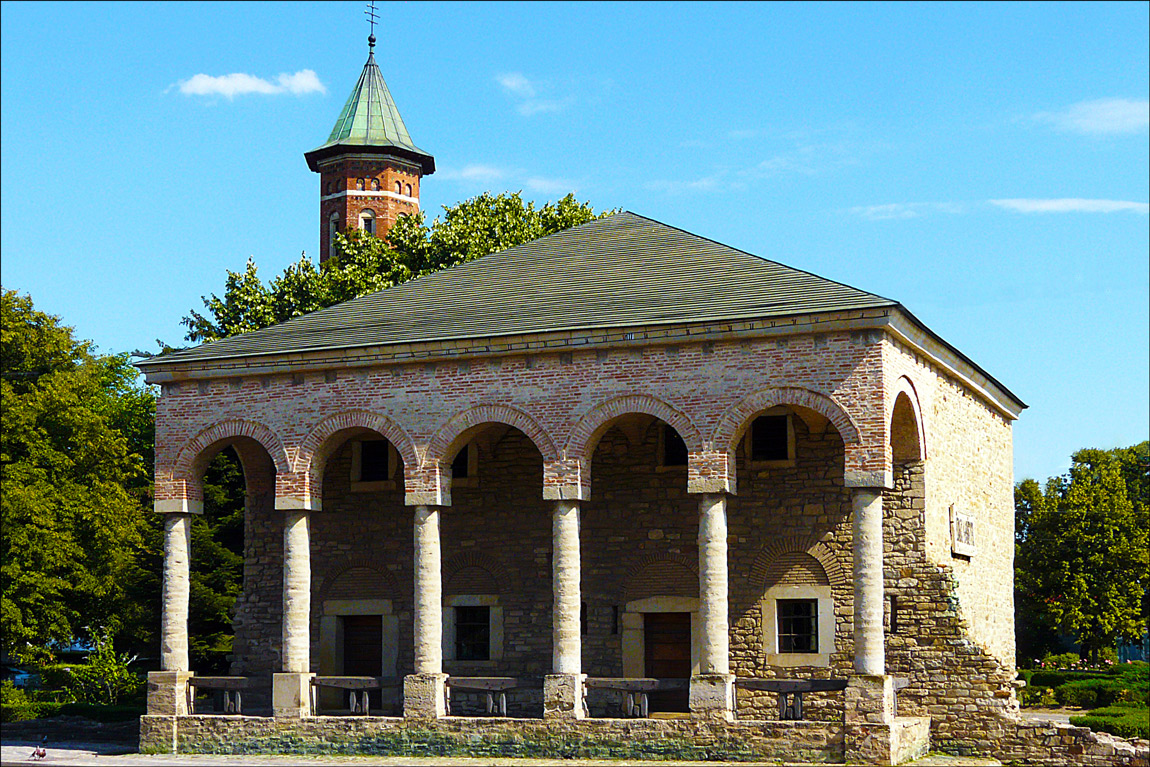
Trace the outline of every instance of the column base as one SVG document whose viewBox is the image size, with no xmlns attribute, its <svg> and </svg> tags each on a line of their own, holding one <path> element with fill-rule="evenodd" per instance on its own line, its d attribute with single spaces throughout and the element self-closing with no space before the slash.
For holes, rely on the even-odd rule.
<svg viewBox="0 0 1150 767">
<path fill-rule="evenodd" d="M 187 701 L 188 679 L 194 676 L 194 672 L 186 671 L 152 671 L 147 674 L 147 715 L 170 716 L 184 716 L 188 714 Z"/>
<path fill-rule="evenodd" d="M 587 674 L 552 674 L 544 677 L 544 719 L 556 719 L 579 720 L 587 718 L 585 682 Z"/>
<path fill-rule="evenodd" d="M 406 719 L 437 719 L 447 716 L 447 683 L 448 675 L 443 673 L 423 673 L 404 676 L 403 699 L 404 708 L 403 714 Z"/>
<path fill-rule="evenodd" d="M 846 724 L 891 724 L 894 720 L 894 695 L 893 678 L 889 675 L 874 676 L 868 675 L 854 675 L 849 678 L 845 694 L 845 703 L 844 720 Z"/>
<path fill-rule="evenodd" d="M 689 707 L 693 718 L 718 719 L 729 722 L 734 720 L 735 699 L 734 674 L 698 674 L 691 676 L 689 694 Z"/>
<path fill-rule="evenodd" d="M 278 718 L 304 718 L 312 716 L 312 688 L 311 681 L 315 673 L 274 673 L 272 677 L 272 699 L 273 715 Z"/>
</svg>

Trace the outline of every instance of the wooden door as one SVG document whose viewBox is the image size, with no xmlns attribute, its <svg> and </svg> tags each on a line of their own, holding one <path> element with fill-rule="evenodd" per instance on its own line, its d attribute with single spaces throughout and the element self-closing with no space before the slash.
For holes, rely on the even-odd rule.
<svg viewBox="0 0 1150 767">
<path fill-rule="evenodd" d="M 644 634 L 645 676 L 663 679 L 689 680 L 692 668 L 691 659 L 691 614 L 687 612 L 677 613 L 644 613 Z M 648 696 L 651 712 L 689 712 L 689 692 L 685 684 L 683 690 L 660 691 L 652 693 Z"/>
<path fill-rule="evenodd" d="M 376 677 L 382 675 L 382 645 L 383 641 L 382 616 L 377 615 L 343 617 L 344 640 L 343 644 L 344 676 L 371 676 Z"/>
</svg>

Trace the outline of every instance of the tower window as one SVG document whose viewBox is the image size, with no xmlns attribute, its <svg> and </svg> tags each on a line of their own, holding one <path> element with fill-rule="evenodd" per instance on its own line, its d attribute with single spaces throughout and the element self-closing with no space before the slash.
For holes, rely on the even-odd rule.
<svg viewBox="0 0 1150 767">
<path fill-rule="evenodd" d="M 402 194 L 402 184 L 400 181 L 396 181 L 395 184 L 395 190 L 397 194 Z"/>
<path fill-rule="evenodd" d="M 324 186 L 324 190 L 325 194 L 330 194 L 332 190 L 332 184 L 329 180 Z"/>
<path fill-rule="evenodd" d="M 365 188 L 365 182 L 363 178 L 358 178 L 356 181 L 356 189 L 359 191 L 363 191 Z"/>
<path fill-rule="evenodd" d="M 380 191 L 380 181 L 376 178 L 371 179 L 371 191 Z"/>
<path fill-rule="evenodd" d="M 410 184 L 405 185 L 405 193 L 408 197 L 412 196 L 412 188 Z"/>
<path fill-rule="evenodd" d="M 375 212 L 369 209 L 365 209 L 359 214 L 360 229 L 369 234 L 375 234 Z"/>
<path fill-rule="evenodd" d="M 336 235 L 339 231 L 339 216 L 338 212 L 333 212 L 329 218 L 329 246 L 334 247 Z"/>
</svg>

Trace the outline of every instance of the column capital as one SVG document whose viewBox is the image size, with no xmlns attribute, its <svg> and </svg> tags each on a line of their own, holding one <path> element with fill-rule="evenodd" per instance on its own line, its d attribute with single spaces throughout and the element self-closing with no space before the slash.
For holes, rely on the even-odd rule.
<svg viewBox="0 0 1150 767">
<path fill-rule="evenodd" d="M 854 470 L 849 469 L 844 472 L 844 487 L 852 489 L 870 489 L 876 492 L 893 489 L 894 485 L 892 471 L 888 469 L 879 471 Z"/>
<path fill-rule="evenodd" d="M 153 505 L 153 509 L 155 513 L 164 514 L 176 514 L 199 515 L 203 514 L 203 501 L 186 498 L 171 498 L 169 499 L 155 499 Z"/>
</svg>

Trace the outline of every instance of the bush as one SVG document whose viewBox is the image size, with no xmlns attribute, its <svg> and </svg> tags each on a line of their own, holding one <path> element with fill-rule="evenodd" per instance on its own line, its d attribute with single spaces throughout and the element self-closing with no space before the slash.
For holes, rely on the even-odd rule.
<svg viewBox="0 0 1150 767">
<path fill-rule="evenodd" d="M 1105 679 L 1109 678 L 1106 674 L 1100 673 L 1068 671 L 1035 671 L 1030 676 L 1028 684 L 1038 687 L 1058 687 L 1069 682 L 1082 680 Z"/>
<path fill-rule="evenodd" d="M 1020 689 L 1018 695 L 1021 705 L 1025 707 L 1052 707 L 1057 705 L 1057 701 L 1054 695 L 1054 689 L 1047 687 L 1032 687 L 1028 686 Z"/>
<path fill-rule="evenodd" d="M 1055 697 L 1060 705 L 1081 708 L 1092 708 L 1098 703 L 1099 693 L 1097 687 L 1091 686 L 1092 680 L 1081 682 L 1074 682 L 1061 685 L 1055 688 Z"/>
<path fill-rule="evenodd" d="M 63 688 L 75 702 L 108 705 L 115 705 L 123 697 L 132 696 L 140 690 L 142 682 L 128 667 L 134 659 L 124 654 L 117 654 L 114 650 L 110 634 L 105 632 L 95 638 L 96 648 L 88 657 L 84 665 L 71 667 L 68 677 L 63 680 Z"/>
<path fill-rule="evenodd" d="M 1082 716 L 1070 717 L 1071 725 L 1088 727 L 1096 731 L 1107 732 L 1124 738 L 1150 738 L 1150 709 L 1139 705 L 1116 705 L 1093 710 Z"/>
<path fill-rule="evenodd" d="M 1055 655 L 1049 654 L 1043 657 L 1041 664 L 1043 668 L 1052 669 L 1069 669 L 1079 664 L 1082 658 L 1076 653 L 1069 652 Z"/>
</svg>

